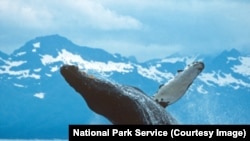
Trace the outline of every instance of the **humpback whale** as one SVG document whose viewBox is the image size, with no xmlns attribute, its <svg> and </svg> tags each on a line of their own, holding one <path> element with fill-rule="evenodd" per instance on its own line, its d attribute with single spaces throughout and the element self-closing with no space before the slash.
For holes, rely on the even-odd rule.
<svg viewBox="0 0 250 141">
<path fill-rule="evenodd" d="M 163 107 L 153 100 L 153 98 L 147 95 L 137 88 L 129 86 L 116 84 L 114 83 L 96 78 L 82 71 L 80 71 L 78 67 L 73 65 L 63 65 L 60 69 L 61 73 L 65 79 L 85 100 L 89 108 L 93 111 L 105 117 L 113 124 L 118 124 L 116 125 L 125 124 L 131 124 L 152 125 L 156 125 L 177 124 L 177 122 Z"/>
<path fill-rule="evenodd" d="M 193 82 L 195 78 L 199 75 L 204 68 L 204 63 L 202 62 L 193 62 L 193 63 L 188 65 L 184 70 L 179 70 L 177 71 L 178 73 L 173 79 L 162 85 L 160 87 L 158 91 L 153 97 L 155 100 L 156 101 L 164 107 L 166 107 L 171 104 L 175 102 L 182 97 Z"/>
<path fill-rule="evenodd" d="M 159 90 L 157 94 L 153 97 L 149 96 L 142 91 L 138 88 L 130 86 L 115 83 L 92 76 L 80 70 L 77 66 L 73 65 L 64 65 L 60 68 L 60 72 L 68 84 L 75 89 L 75 91 L 79 93 L 86 102 L 89 108 L 96 113 L 103 116 L 109 120 L 113 124 L 120 125 L 124 124 L 157 125 L 161 125 L 178 124 L 177 120 L 165 109 L 166 105 L 174 102 L 180 98 L 184 94 L 188 87 L 199 73 L 204 67 L 204 63 L 198 62 L 200 63 L 194 63 L 186 69 L 180 72 L 176 77 L 177 80 L 163 85 Z M 187 80 L 183 80 L 183 83 L 179 82 L 182 79 L 189 79 Z M 197 67 L 203 65 L 203 67 Z M 170 89 L 169 93 L 167 89 Z M 198 69 L 199 71 L 195 70 Z M 173 91 L 176 90 L 177 92 Z"/>
</svg>

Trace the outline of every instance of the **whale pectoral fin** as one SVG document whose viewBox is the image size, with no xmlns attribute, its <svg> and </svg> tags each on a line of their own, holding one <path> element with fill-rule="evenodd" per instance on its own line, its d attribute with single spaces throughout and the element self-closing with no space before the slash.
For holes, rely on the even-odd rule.
<svg viewBox="0 0 250 141">
<path fill-rule="evenodd" d="M 160 105 L 164 108 L 166 108 L 169 104 L 169 102 L 159 102 Z"/>
<path fill-rule="evenodd" d="M 160 101 L 157 99 L 154 100 L 164 108 L 166 108 L 169 104 L 169 102 L 162 101 L 164 100 L 162 98 Z"/>
<path fill-rule="evenodd" d="M 192 82 L 187 86 L 186 91 L 187 91 L 193 82 Z"/>
<path fill-rule="evenodd" d="M 163 85 L 164 87 L 164 84 L 160 84 L 162 85 L 159 85 L 159 90 Z"/>
<path fill-rule="evenodd" d="M 177 70 L 177 73 L 183 72 L 183 70 Z"/>
</svg>

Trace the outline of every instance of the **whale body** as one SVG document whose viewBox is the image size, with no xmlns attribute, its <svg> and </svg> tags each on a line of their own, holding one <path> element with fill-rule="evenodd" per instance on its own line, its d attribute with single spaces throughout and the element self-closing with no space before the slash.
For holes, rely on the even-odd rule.
<svg viewBox="0 0 250 141">
<path fill-rule="evenodd" d="M 71 65 L 63 65 L 60 69 L 61 74 L 68 83 L 71 86 L 82 96 L 91 110 L 107 118 L 111 123 L 116 124 L 132 124 L 155 125 L 178 124 L 176 120 L 168 113 L 164 107 L 163 107 L 152 98 L 144 93 L 139 89 L 134 87 L 112 83 L 108 81 L 99 79 L 92 76 L 84 72 L 79 70 L 77 66 Z"/>
<path fill-rule="evenodd" d="M 167 106 L 175 102 L 183 96 L 193 82 L 195 78 L 199 75 L 204 68 L 204 62 L 194 62 L 189 65 L 183 70 L 179 70 L 177 75 L 173 79 L 161 86 L 156 94 L 152 97 L 147 95 L 143 91 L 136 87 L 128 86 L 110 82 L 105 80 L 100 79 L 90 75 L 80 70 L 77 66 L 73 65 L 63 65 L 60 69 L 61 74 L 71 87 L 73 87 L 83 98 L 86 102 L 89 108 L 96 113 L 101 115 L 108 119 L 111 123 L 116 124 L 130 124 L 157 125 L 178 124 L 177 120 L 168 113 L 166 109 Z"/>
</svg>

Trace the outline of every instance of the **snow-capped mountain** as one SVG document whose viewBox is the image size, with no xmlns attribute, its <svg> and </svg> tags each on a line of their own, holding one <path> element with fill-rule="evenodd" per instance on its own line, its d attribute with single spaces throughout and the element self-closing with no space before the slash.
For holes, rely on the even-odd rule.
<svg viewBox="0 0 250 141">
<path fill-rule="evenodd" d="M 193 83 L 185 95 L 178 101 L 166 109 L 182 124 L 250 124 L 250 111 L 248 110 L 250 99 L 250 56 L 242 54 L 234 49 L 223 52 L 216 57 L 196 56 L 180 56 L 176 55 L 160 59 L 155 59 L 140 63 L 133 59 L 128 58 L 118 54 L 112 54 L 100 49 L 76 45 L 69 40 L 58 35 L 50 35 L 52 36 L 38 37 L 30 41 L 9 55 L 0 52 L 0 100 L 1 104 L 0 109 L 0 138 L 67 138 L 68 124 L 111 124 L 106 119 L 90 110 L 80 95 L 71 88 L 59 73 L 60 67 L 64 64 L 72 64 L 77 65 L 83 70 L 97 77 L 117 83 L 136 86 L 149 95 L 153 95 L 157 90 L 160 84 L 167 82 L 175 76 L 178 70 L 182 69 L 187 65 L 194 61 L 203 61 L 205 64 L 205 69 Z"/>
</svg>

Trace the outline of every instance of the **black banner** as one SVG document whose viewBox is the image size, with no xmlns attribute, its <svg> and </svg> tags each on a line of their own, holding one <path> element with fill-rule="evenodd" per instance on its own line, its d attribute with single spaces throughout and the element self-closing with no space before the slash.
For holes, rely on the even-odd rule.
<svg viewBox="0 0 250 141">
<path fill-rule="evenodd" d="M 75 141 L 83 139 L 85 137 L 90 137 L 88 136 L 95 137 L 130 137 L 128 136 L 137 137 L 145 137 L 149 136 L 158 137 L 164 137 L 167 139 L 180 139 L 189 138 L 212 139 L 240 139 L 249 140 L 250 125 L 69 125 L 69 141 Z"/>
</svg>

